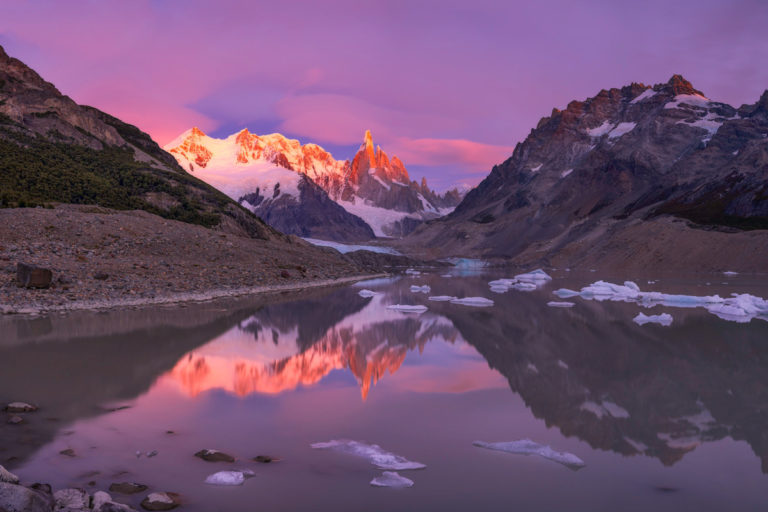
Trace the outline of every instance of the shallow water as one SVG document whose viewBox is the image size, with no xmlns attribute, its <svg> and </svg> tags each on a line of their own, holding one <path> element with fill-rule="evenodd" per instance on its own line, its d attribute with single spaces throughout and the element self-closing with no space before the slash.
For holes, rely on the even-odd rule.
<svg viewBox="0 0 768 512">
<path fill-rule="evenodd" d="M 0 320 L 0 401 L 24 400 L 40 405 L 40 411 L 25 415 L 25 425 L 0 425 L 0 462 L 26 480 L 105 491 L 111 482 L 134 481 L 183 495 L 183 511 L 282 510 L 698 510 L 764 510 L 768 504 L 768 412 L 768 322 L 757 319 L 741 324 L 720 319 L 704 310 L 573 299 L 574 308 L 547 307 L 555 288 L 579 288 L 601 278 L 621 283 L 623 278 L 553 272 L 554 280 L 536 291 L 491 293 L 487 283 L 501 275 L 474 271 L 448 278 L 434 274 L 387 279 L 297 296 L 203 304 L 189 307 Z M 363 457 L 309 447 L 313 443 L 344 439 L 363 441 L 425 465 L 425 469 L 399 471 L 414 487 L 398 489 L 372 487 L 369 482 L 383 473 Z M 768 286 L 751 277 L 712 275 L 683 280 L 637 281 L 643 289 L 704 295 L 746 292 L 768 298 Z M 540 456 L 506 453 L 473 446 L 474 441 L 501 442 L 527 439 L 577 457 L 586 464 L 580 470 Z M 257 474 L 234 488 L 203 484 L 208 474 L 231 469 L 251 469 Z M 494 306 L 481 308 L 428 300 L 428 295 L 479 296 L 495 300 Z M 235 455 L 236 463 L 208 463 L 192 455 L 205 447 Z M 672 326 L 636 325 L 632 320 L 637 313 L 673 315 Z M 395 304 L 422 304 L 430 308 L 424 314 L 407 314 L 386 307 Z M 282 460 L 264 465 L 249 459 L 263 453 Z M 114 498 L 137 507 L 143 495 Z M 411 285 L 430 285 L 429 294 L 410 292 Z M 366 299 L 358 294 L 362 288 L 380 292 Z M 72 448 L 75 458 L 59 454 Z"/>
</svg>

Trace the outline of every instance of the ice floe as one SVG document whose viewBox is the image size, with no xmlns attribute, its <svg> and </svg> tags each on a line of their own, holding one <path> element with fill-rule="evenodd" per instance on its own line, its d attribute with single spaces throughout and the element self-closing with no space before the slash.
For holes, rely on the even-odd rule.
<svg viewBox="0 0 768 512">
<path fill-rule="evenodd" d="M 661 314 L 657 315 L 646 315 L 639 312 L 637 316 L 633 318 L 633 322 L 637 323 L 639 325 L 643 325 L 648 323 L 652 323 L 659 324 L 664 326 L 668 326 L 672 324 L 673 318 L 670 314 L 666 313 Z"/>
<path fill-rule="evenodd" d="M 379 294 L 378 293 L 378 292 L 366 289 L 363 289 L 358 292 L 359 297 L 368 298 L 372 297 Z"/>
<path fill-rule="evenodd" d="M 411 461 L 399 455 L 387 451 L 375 444 L 369 444 L 364 442 L 351 440 L 333 440 L 326 442 L 321 442 L 310 444 L 313 449 L 330 449 L 344 453 L 364 458 L 379 469 L 396 471 L 401 470 L 409 470 L 422 469 L 427 466 L 418 462 Z"/>
<path fill-rule="evenodd" d="M 730 271 L 726 271 L 722 273 L 727 276 L 734 276 L 739 274 L 738 272 Z"/>
<path fill-rule="evenodd" d="M 431 290 L 430 286 L 426 285 L 419 286 L 415 285 L 410 286 L 410 291 L 416 293 L 429 293 Z"/>
<path fill-rule="evenodd" d="M 653 307 L 657 305 L 684 308 L 692 308 L 701 307 L 707 309 L 711 313 L 723 319 L 738 322 L 748 322 L 755 318 L 768 321 L 768 303 L 765 299 L 748 294 L 734 294 L 730 297 L 723 298 L 718 295 L 702 296 L 671 294 L 651 291 L 647 292 L 641 291 L 636 283 L 627 281 L 622 285 L 601 281 L 597 281 L 577 291 L 566 289 L 555 290 L 554 294 L 561 298 L 566 298 L 578 296 L 588 300 L 605 300 L 627 302 L 635 302 L 645 307 Z"/>
<path fill-rule="evenodd" d="M 543 285 L 553 278 L 540 269 L 531 272 L 519 274 L 511 278 L 504 278 L 491 281 L 488 284 L 492 292 L 499 293 L 503 293 L 511 289 L 515 289 L 521 291 L 531 291 L 536 289 Z"/>
<path fill-rule="evenodd" d="M 205 483 L 213 485 L 233 486 L 242 485 L 247 475 L 248 476 L 254 476 L 253 472 L 249 470 L 239 470 L 237 471 L 220 471 L 210 475 L 206 478 Z"/>
<path fill-rule="evenodd" d="M 411 480 L 400 475 L 396 472 L 384 471 L 381 476 L 376 477 L 370 481 L 370 485 L 380 487 L 403 488 L 413 486 L 414 482 Z"/>
<path fill-rule="evenodd" d="M 394 304 L 387 306 L 387 309 L 395 310 L 406 313 L 422 313 L 428 310 L 427 306 L 419 305 Z"/>
<path fill-rule="evenodd" d="M 492 443 L 480 441 L 473 442 L 474 446 L 485 448 L 490 450 L 494 450 L 517 454 L 528 455 L 537 455 L 561 464 L 573 469 L 580 469 L 586 465 L 583 460 L 573 454 L 565 452 L 557 452 L 548 446 L 537 443 L 528 439 L 504 442 L 496 442 Z"/>
<path fill-rule="evenodd" d="M 572 302 L 562 301 L 551 301 L 547 303 L 547 306 L 553 307 L 564 308 L 570 308 L 572 307 L 576 304 Z"/>
<path fill-rule="evenodd" d="M 405 271 L 405 274 L 412 275 L 420 275 L 421 273 L 420 271 L 410 268 Z"/>
<path fill-rule="evenodd" d="M 455 298 L 449 302 L 456 304 L 468 306 L 479 307 L 488 307 L 494 305 L 494 301 L 483 297 L 466 297 L 462 298 Z"/>
<path fill-rule="evenodd" d="M 441 302 L 447 302 L 458 299 L 454 296 L 440 295 L 442 296 L 430 296 L 429 295 L 428 300 L 432 301 Z"/>
</svg>

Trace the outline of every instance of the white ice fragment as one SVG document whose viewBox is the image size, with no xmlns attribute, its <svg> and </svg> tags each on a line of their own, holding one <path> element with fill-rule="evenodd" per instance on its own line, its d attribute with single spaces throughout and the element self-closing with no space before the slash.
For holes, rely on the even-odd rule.
<svg viewBox="0 0 768 512">
<path fill-rule="evenodd" d="M 570 368 L 569 367 L 568 364 L 561 360 L 558 360 L 557 363 L 559 367 L 566 370 Z"/>
<path fill-rule="evenodd" d="M 407 478 L 401 476 L 396 472 L 384 471 L 381 476 L 375 477 L 370 483 L 371 486 L 381 487 L 404 488 L 413 486 L 414 482 Z"/>
<path fill-rule="evenodd" d="M 519 291 L 532 291 L 537 289 L 541 282 L 518 282 L 511 287 Z"/>
<path fill-rule="evenodd" d="M 220 471 L 210 475 L 205 479 L 205 483 L 215 485 L 234 486 L 243 484 L 245 476 L 243 472 L 239 471 Z"/>
<path fill-rule="evenodd" d="M 579 469 L 587 465 L 578 457 L 570 453 L 555 451 L 548 446 L 537 443 L 528 439 L 506 442 L 496 442 L 492 443 L 480 441 L 475 441 L 472 445 L 488 449 L 524 455 L 538 455 L 542 457 L 559 463 L 571 469 Z"/>
<path fill-rule="evenodd" d="M 547 303 L 547 306 L 553 307 L 564 308 L 568 308 L 572 307 L 576 304 L 572 302 L 562 301 L 563 302 L 557 301 L 551 301 Z"/>
<path fill-rule="evenodd" d="M 727 276 L 733 276 L 738 275 L 738 272 L 730 271 L 726 271 L 722 273 Z"/>
<path fill-rule="evenodd" d="M 456 297 L 443 295 L 444 296 L 430 296 L 429 295 L 428 300 L 432 301 L 441 302 L 448 302 L 456 299 Z"/>
<path fill-rule="evenodd" d="M 576 291 L 568 289 L 562 288 L 553 292 L 555 295 L 561 298 L 568 298 L 580 295 L 580 293 Z"/>
<path fill-rule="evenodd" d="M 488 307 L 494 305 L 494 301 L 483 297 L 467 297 L 463 298 L 457 298 L 450 301 L 451 303 L 469 306 L 478 307 Z"/>
<path fill-rule="evenodd" d="M 358 292 L 359 297 L 368 298 L 372 297 L 379 294 L 378 293 L 378 292 L 366 289 L 363 289 Z"/>
<path fill-rule="evenodd" d="M 405 274 L 414 275 L 420 275 L 421 273 L 420 271 L 410 268 L 405 271 Z"/>
<path fill-rule="evenodd" d="M 540 269 L 537 269 L 531 272 L 520 274 L 513 277 L 519 281 L 536 282 L 543 281 L 549 281 L 553 279 L 547 273 Z"/>
<path fill-rule="evenodd" d="M 387 309 L 390 309 L 400 311 L 404 313 L 422 313 L 428 310 L 427 306 L 419 305 L 413 305 L 397 304 L 387 306 Z"/>
<path fill-rule="evenodd" d="M 405 458 L 382 449 L 379 445 L 351 440 L 333 440 L 326 442 L 312 443 L 311 447 L 315 449 L 330 449 L 344 453 L 361 457 L 366 459 L 372 464 L 380 469 L 393 470 L 400 470 L 423 469 L 426 465 L 416 462 L 410 461 Z"/>
<path fill-rule="evenodd" d="M 509 291 L 509 287 L 505 286 L 491 286 L 490 289 L 491 292 L 500 294 L 505 293 Z"/>
<path fill-rule="evenodd" d="M 671 325 L 673 321 L 673 317 L 669 314 L 665 313 L 658 315 L 651 315 L 649 316 L 642 313 L 638 313 L 638 315 L 632 320 L 639 325 L 643 325 L 647 323 L 654 323 L 662 325 L 667 326 Z"/>
<path fill-rule="evenodd" d="M 410 287 L 410 291 L 416 293 L 429 293 L 431 290 L 430 286 L 426 285 L 421 286 L 413 285 Z"/>
</svg>

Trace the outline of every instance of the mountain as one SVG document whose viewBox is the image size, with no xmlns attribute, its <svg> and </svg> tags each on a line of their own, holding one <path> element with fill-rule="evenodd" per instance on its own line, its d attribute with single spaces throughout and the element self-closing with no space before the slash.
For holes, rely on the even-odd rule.
<svg viewBox="0 0 768 512">
<path fill-rule="evenodd" d="M 165 147 L 186 170 L 221 190 L 279 229 L 292 234 L 344 241 L 366 240 L 378 236 L 400 236 L 409 232 L 425 219 L 435 218 L 450 211 L 461 199 L 460 191 L 453 190 L 440 195 L 432 191 L 424 180 L 419 184 L 410 180 L 404 164 L 396 156 L 391 159 L 378 147 L 374 148 L 370 132 L 366 132 L 364 141 L 352 162 L 337 160 L 317 144 L 301 144 L 280 134 L 256 135 L 245 129 L 224 139 L 210 138 L 197 128 L 191 128 Z"/>
<path fill-rule="evenodd" d="M 520 264 L 544 261 L 559 265 L 604 264 L 616 267 L 665 265 L 680 266 L 693 262 L 713 267 L 730 263 L 716 259 L 738 258 L 749 268 L 764 265 L 768 219 L 768 90 L 757 103 L 736 108 L 710 99 L 677 74 L 666 83 L 649 86 L 637 83 L 618 89 L 603 90 L 585 101 L 571 101 L 565 110 L 554 109 L 549 117 L 543 118 L 507 161 L 494 167 L 489 176 L 466 196 L 452 214 L 421 227 L 402 245 L 415 253 L 427 246 L 432 256 L 467 255 L 512 259 Z"/>
<path fill-rule="evenodd" d="M 279 134 L 259 136 L 244 130 L 225 139 L 211 138 L 196 127 L 182 134 L 165 147 L 190 173 L 222 191 L 280 231 L 300 236 L 348 242 L 367 240 L 375 237 L 372 229 L 361 219 L 349 213 L 329 197 L 326 191 L 315 183 L 312 178 L 329 178 L 322 182 L 333 188 L 330 178 L 343 175 L 343 163 L 339 163 L 320 147 L 312 144 L 302 145 Z"/>
<path fill-rule="evenodd" d="M 54 85 L 44 80 L 33 70 L 17 59 L 9 57 L 0 46 L 0 185 L 0 207 L 48 205 L 58 203 L 93 204 L 115 209 L 142 210 L 164 217 L 258 238 L 268 238 L 276 233 L 254 215 L 209 185 L 189 175 L 146 134 L 138 129 L 94 108 L 80 105 L 58 91 Z"/>
</svg>

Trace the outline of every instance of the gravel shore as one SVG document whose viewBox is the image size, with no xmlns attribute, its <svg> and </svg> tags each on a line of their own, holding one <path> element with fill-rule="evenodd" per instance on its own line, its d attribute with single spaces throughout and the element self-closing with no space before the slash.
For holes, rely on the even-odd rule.
<svg viewBox="0 0 768 512">
<path fill-rule="evenodd" d="M 166 220 L 142 211 L 117 211 L 96 207 L 62 205 L 52 209 L 0 209 L 0 312 L 33 314 L 42 312 L 113 308 L 207 300 L 224 297 L 295 290 L 344 283 L 368 277 L 367 273 L 332 250 L 313 246 L 296 237 L 277 236 L 269 240 L 245 238 L 180 222 Z M 48 289 L 32 289 L 17 287 L 16 270 L 18 262 L 52 269 L 53 283 Z"/>
</svg>

